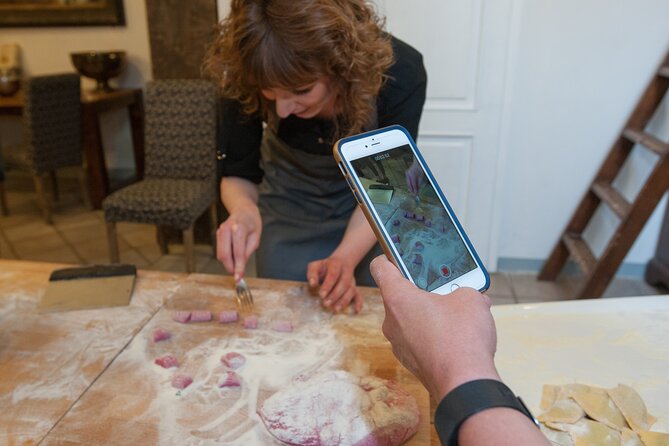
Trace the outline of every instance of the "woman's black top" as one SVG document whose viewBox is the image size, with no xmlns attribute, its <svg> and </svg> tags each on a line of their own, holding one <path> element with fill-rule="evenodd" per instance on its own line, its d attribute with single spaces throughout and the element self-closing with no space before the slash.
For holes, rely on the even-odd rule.
<svg viewBox="0 0 669 446">
<path fill-rule="evenodd" d="M 387 70 L 388 78 L 379 93 L 376 106 L 378 128 L 398 124 L 406 128 L 415 140 L 426 94 L 427 77 L 421 54 L 413 48 L 395 37 L 391 37 L 395 63 Z M 218 143 L 218 151 L 226 156 L 218 162 L 219 176 L 233 176 L 245 178 L 257 184 L 261 182 L 264 173 L 260 166 L 260 147 L 263 130 L 262 119 L 258 116 L 249 116 L 242 113 L 240 103 L 223 98 L 221 106 Z M 293 115 L 279 121 L 277 133 L 282 140 L 295 149 L 317 155 L 332 156 L 332 150 L 334 126 L 331 121 L 317 118 L 303 119 Z"/>
</svg>

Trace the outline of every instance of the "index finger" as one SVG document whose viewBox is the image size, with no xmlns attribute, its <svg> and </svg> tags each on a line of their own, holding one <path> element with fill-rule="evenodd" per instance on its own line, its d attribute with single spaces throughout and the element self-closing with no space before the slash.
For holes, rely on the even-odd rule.
<svg viewBox="0 0 669 446">
<path fill-rule="evenodd" d="M 236 281 L 242 278 L 244 274 L 246 263 L 246 232 L 245 228 L 237 223 L 234 223 L 231 228 L 232 232 L 232 242 L 234 265 L 234 279 Z"/>
<path fill-rule="evenodd" d="M 329 295 L 332 290 L 339 279 L 342 273 L 342 269 L 341 265 L 337 264 L 336 266 L 331 262 L 327 262 L 326 267 L 325 277 L 321 286 L 319 294 L 322 298 Z"/>
<path fill-rule="evenodd" d="M 234 262 L 232 257 L 231 246 L 231 236 L 230 232 L 226 226 L 221 225 L 217 231 L 217 244 L 216 248 L 217 252 L 217 259 L 222 262 L 224 266 L 228 272 L 233 273 L 234 269 Z"/>
</svg>

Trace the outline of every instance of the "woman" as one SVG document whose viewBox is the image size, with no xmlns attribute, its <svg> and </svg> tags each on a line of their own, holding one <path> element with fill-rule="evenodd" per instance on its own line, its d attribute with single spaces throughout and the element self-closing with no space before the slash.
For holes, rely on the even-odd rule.
<svg viewBox="0 0 669 446">
<path fill-rule="evenodd" d="M 338 138 L 392 124 L 402 124 L 415 138 L 425 98 L 426 77 L 421 54 L 406 44 L 382 31 L 382 24 L 365 0 L 232 0 L 230 15 L 221 23 L 218 36 L 207 55 L 204 70 L 218 82 L 223 96 L 220 150 L 225 154 L 219 166 L 221 198 L 230 216 L 217 230 L 217 257 L 238 281 L 243 276 L 248 257 L 256 251 L 258 276 L 294 280 L 308 280 L 310 286 L 317 288 L 325 306 L 340 312 L 352 302 L 357 313 L 363 304 L 355 283 L 373 285 L 368 269 L 376 239 L 355 201 L 332 156 L 332 145 Z"/>
</svg>

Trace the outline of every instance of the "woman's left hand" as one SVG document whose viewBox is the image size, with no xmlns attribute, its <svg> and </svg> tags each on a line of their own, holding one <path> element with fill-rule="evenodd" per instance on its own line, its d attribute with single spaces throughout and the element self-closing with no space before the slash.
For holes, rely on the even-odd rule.
<svg viewBox="0 0 669 446">
<path fill-rule="evenodd" d="M 333 255 L 327 258 L 310 262 L 307 268 L 307 279 L 310 287 L 315 288 L 320 284 L 319 295 L 322 300 L 325 307 L 333 308 L 335 312 L 339 312 L 343 310 L 352 302 L 356 313 L 361 311 L 363 303 L 363 299 L 356 286 L 356 282 L 354 274 L 355 265 L 351 265 L 339 257 Z"/>
</svg>

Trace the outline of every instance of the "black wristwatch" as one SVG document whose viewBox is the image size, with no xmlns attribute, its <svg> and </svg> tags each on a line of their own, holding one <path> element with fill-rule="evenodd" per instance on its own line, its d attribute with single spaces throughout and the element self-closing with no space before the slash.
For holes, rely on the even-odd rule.
<svg viewBox="0 0 669 446">
<path fill-rule="evenodd" d="M 448 393 L 440 403 L 435 413 L 435 426 L 443 446 L 458 446 L 458 431 L 463 422 L 471 416 L 486 409 L 497 407 L 506 407 L 515 409 L 526 415 L 538 426 L 538 423 L 521 399 L 514 394 L 505 384 L 496 380 L 483 379 L 467 382 L 457 387 Z"/>
</svg>

